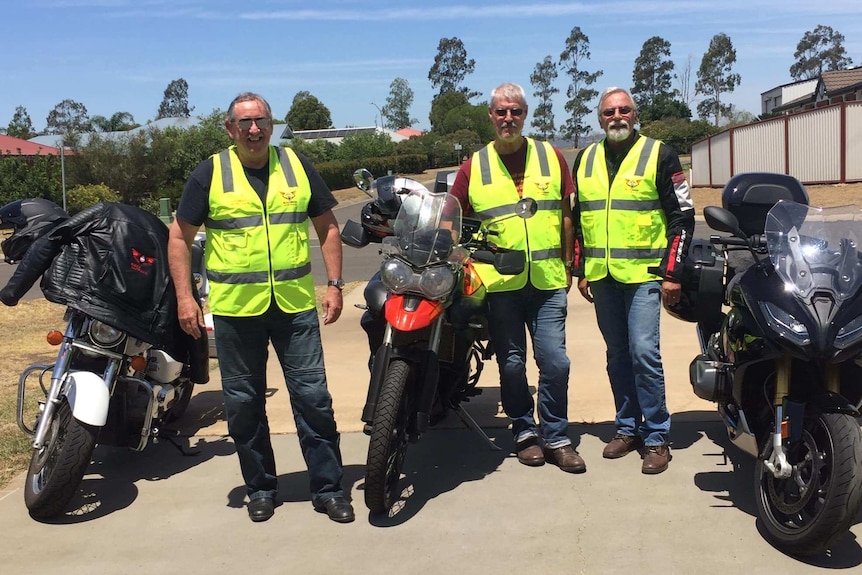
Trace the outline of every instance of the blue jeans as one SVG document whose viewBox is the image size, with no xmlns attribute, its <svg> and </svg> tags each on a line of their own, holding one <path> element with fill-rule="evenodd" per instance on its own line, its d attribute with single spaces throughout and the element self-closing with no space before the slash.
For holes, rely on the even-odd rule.
<svg viewBox="0 0 862 575">
<path fill-rule="evenodd" d="M 667 444 L 671 419 L 666 404 L 665 383 L 660 350 L 660 330 L 661 286 L 657 281 L 635 284 L 622 284 L 609 276 L 598 281 L 590 282 L 598 324 L 607 346 L 607 368 L 616 407 L 615 425 L 617 433 L 630 436 L 641 436 L 646 446 Z"/>
<path fill-rule="evenodd" d="M 567 404 L 570 363 L 566 353 L 566 335 L 567 295 L 564 289 L 552 290 L 539 290 L 529 284 L 520 290 L 487 294 L 486 299 L 490 333 L 500 372 L 502 407 L 512 422 L 512 430 L 517 443 L 531 436 L 541 436 L 549 449 L 571 444 L 568 434 Z M 538 411 L 541 428 L 539 433 L 534 417 L 534 403 L 528 385 L 526 373 L 526 329 L 530 332 L 535 360 L 539 370 L 538 393 Z"/>
<path fill-rule="evenodd" d="M 293 314 L 283 313 L 273 301 L 267 313 L 256 317 L 237 317 L 213 316 L 217 350 L 229 433 L 235 444 L 243 477 L 249 496 L 264 494 L 276 496 L 277 476 L 266 411 L 266 367 L 270 341 L 283 369 L 302 453 L 308 469 L 313 504 L 317 507 L 332 497 L 342 495 L 342 462 L 331 396 L 327 387 L 318 318 L 315 309 Z"/>
</svg>

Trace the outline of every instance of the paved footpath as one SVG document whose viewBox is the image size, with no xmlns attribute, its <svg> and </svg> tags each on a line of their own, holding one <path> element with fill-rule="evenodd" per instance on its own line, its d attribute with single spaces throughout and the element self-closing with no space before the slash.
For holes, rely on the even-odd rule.
<svg viewBox="0 0 862 575">
<path fill-rule="evenodd" d="M 408 450 L 403 498 L 389 518 L 370 517 L 364 508 L 362 486 L 368 438 L 360 432 L 359 418 L 367 382 L 367 343 L 359 327 L 361 289 L 346 295 L 344 315 L 336 324 L 322 328 L 327 365 L 342 441 L 346 487 L 358 513 L 355 524 L 335 524 L 311 509 L 305 473 L 280 372 L 271 360 L 269 412 L 278 464 L 280 505 L 273 520 L 255 525 L 248 520 L 243 501 L 244 491 L 232 443 L 226 438 L 218 376 L 197 390 L 185 423 L 183 445 L 195 455 L 184 455 L 168 443 L 155 444 L 142 453 L 100 448 L 82 486 L 78 510 L 49 525 L 31 520 L 23 507 L 22 476 L 0 493 L 0 563 L 4 574 L 106 575 L 123 573 L 198 574 L 461 573 L 715 574 L 743 570 L 747 573 L 825 573 L 829 569 L 858 569 L 862 561 L 862 515 L 829 555 L 805 563 L 776 551 L 763 540 L 754 514 L 753 461 L 731 446 L 711 404 L 695 397 L 688 382 L 688 364 L 698 350 L 693 326 L 663 316 L 662 345 L 668 383 L 668 402 L 675 419 L 671 436 L 674 457 L 669 470 L 659 476 L 643 476 L 636 454 L 614 461 L 601 459 L 602 445 L 613 436 L 613 408 L 605 370 L 603 347 L 591 307 L 576 292 L 569 297 L 568 342 L 573 367 L 570 390 L 570 435 L 588 464 L 587 474 L 570 476 L 549 465 L 530 469 L 514 459 L 510 434 L 500 413 L 495 364 L 487 364 L 481 383 L 485 392 L 466 406 L 502 450 L 494 451 L 455 418 L 434 429 Z"/>
</svg>

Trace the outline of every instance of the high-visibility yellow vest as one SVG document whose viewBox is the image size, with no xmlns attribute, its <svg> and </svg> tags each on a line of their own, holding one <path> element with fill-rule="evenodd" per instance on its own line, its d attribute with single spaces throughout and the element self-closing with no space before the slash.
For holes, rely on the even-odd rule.
<svg viewBox="0 0 862 575">
<path fill-rule="evenodd" d="M 264 207 L 258 194 L 248 182 L 234 146 L 212 156 L 214 169 L 209 196 L 209 215 L 205 223 L 207 236 L 205 253 L 208 279 L 210 288 L 209 305 L 213 314 L 228 316 L 255 316 L 263 314 L 269 307 L 273 297 L 280 309 L 288 313 L 305 311 L 315 306 L 314 286 L 308 240 L 309 231 L 307 207 L 311 196 L 311 186 L 300 161 L 292 149 L 270 146 L 268 190 Z"/>
<path fill-rule="evenodd" d="M 551 144 L 527 138 L 527 157 L 522 192 L 523 197 L 535 199 L 539 208 L 533 217 L 526 219 L 514 216 L 516 204 L 522 198 L 492 143 L 478 151 L 472 156 L 469 189 L 469 202 L 484 225 L 498 234 L 490 238 L 492 242 L 503 248 L 522 250 L 526 253 L 526 264 L 524 272 L 516 276 L 500 275 L 491 264 L 474 263 L 489 293 L 517 290 L 525 286 L 528 280 L 538 289 L 549 290 L 566 287 L 567 281 L 565 268 L 561 258 L 562 198 L 560 164 Z"/>
<path fill-rule="evenodd" d="M 587 147 L 582 156 L 576 175 L 581 227 L 584 241 L 585 277 L 590 281 L 602 279 L 609 274 L 619 282 L 629 284 L 662 279 L 648 271 L 649 267 L 659 266 L 667 247 L 667 229 L 666 216 L 660 202 L 656 185 L 656 177 L 660 143 L 654 139 L 639 136 L 625 157 L 611 185 L 609 179 L 603 142 L 595 143 Z"/>
</svg>

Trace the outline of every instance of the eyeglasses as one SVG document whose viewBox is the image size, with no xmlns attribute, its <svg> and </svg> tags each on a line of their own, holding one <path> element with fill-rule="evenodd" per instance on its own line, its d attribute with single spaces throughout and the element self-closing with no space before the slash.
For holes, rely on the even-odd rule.
<svg viewBox="0 0 862 575">
<path fill-rule="evenodd" d="M 524 110 L 520 108 L 498 108 L 494 110 L 495 116 L 502 118 L 506 117 L 509 112 L 514 117 L 519 117 L 523 114 Z"/>
<path fill-rule="evenodd" d="M 609 108 L 602 110 L 601 114 L 605 117 L 609 118 L 614 116 L 617 110 L 619 111 L 620 115 L 626 115 L 630 114 L 633 110 L 633 108 L 628 106 L 622 106 L 615 108 Z"/>
<path fill-rule="evenodd" d="M 246 118 L 238 120 L 233 120 L 232 123 L 236 124 L 241 130 L 246 131 L 250 129 L 253 122 L 261 130 L 266 130 L 272 127 L 273 123 L 271 118 L 263 117 L 257 118 Z"/>
</svg>

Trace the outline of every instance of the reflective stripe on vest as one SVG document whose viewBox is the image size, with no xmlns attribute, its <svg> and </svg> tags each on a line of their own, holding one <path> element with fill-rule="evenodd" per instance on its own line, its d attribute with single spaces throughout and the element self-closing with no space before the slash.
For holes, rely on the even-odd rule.
<svg viewBox="0 0 862 575">
<path fill-rule="evenodd" d="M 209 303 L 212 314 L 229 316 L 255 316 L 266 312 L 273 299 L 284 312 L 294 313 L 311 309 L 315 306 L 314 289 L 308 240 L 309 226 L 307 209 L 311 194 L 310 184 L 298 158 L 291 149 L 270 146 L 269 175 L 265 207 L 246 176 L 233 146 L 213 156 L 213 175 L 209 197 L 209 216 L 205 222 L 207 235 L 206 265 L 210 291 Z"/>
<path fill-rule="evenodd" d="M 585 152 L 577 174 L 578 197 L 584 241 L 585 275 L 590 282 L 610 275 L 621 283 L 640 283 L 661 278 L 648 272 L 648 267 L 659 266 L 667 247 L 666 218 L 659 199 L 655 181 L 658 162 L 659 142 L 640 135 L 625 157 L 611 186 L 609 179 L 603 142 L 592 144 Z"/>
<path fill-rule="evenodd" d="M 561 204 L 562 172 L 551 144 L 527 139 L 527 156 L 522 193 L 523 198 L 533 198 L 537 203 L 537 213 L 527 220 L 515 216 L 517 203 L 521 197 L 492 143 L 473 154 L 469 190 L 469 202 L 484 225 L 497 234 L 492 237 L 493 243 L 504 248 L 522 250 L 526 253 L 527 264 L 523 273 L 516 276 L 498 274 L 492 265 L 475 262 L 474 266 L 485 284 L 489 293 L 517 290 L 525 286 L 528 280 L 538 289 L 549 290 L 566 286 L 566 272 L 562 261 L 561 238 L 562 217 Z"/>
</svg>

